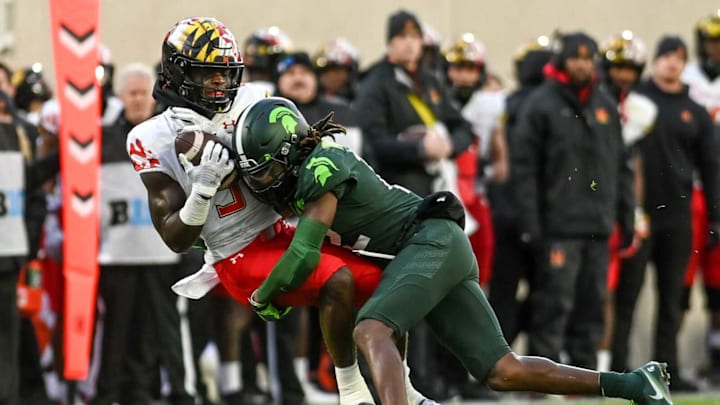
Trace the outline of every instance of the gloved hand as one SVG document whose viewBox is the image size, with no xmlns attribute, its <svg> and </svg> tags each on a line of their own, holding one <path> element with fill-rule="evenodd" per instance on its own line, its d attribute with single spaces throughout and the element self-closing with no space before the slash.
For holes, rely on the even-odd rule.
<svg viewBox="0 0 720 405">
<path fill-rule="evenodd" d="M 708 230 L 707 239 L 707 243 L 706 248 L 708 251 L 713 249 L 720 244 L 720 223 L 710 223 Z"/>
<path fill-rule="evenodd" d="M 619 257 L 624 258 L 628 258 L 634 256 L 637 252 L 640 246 L 641 241 L 634 229 L 628 230 L 622 230 L 620 242 L 618 252 Z"/>
<path fill-rule="evenodd" d="M 629 231 L 623 230 L 621 242 L 618 253 L 621 259 L 628 258 L 634 256 L 640 248 L 642 241 L 648 237 L 650 232 L 650 221 L 649 217 L 642 208 L 636 208 L 635 213 L 633 237 L 631 243 L 628 244 L 629 237 Z"/>
<path fill-rule="evenodd" d="M 198 113 L 191 109 L 182 107 L 172 107 L 171 110 L 173 118 L 183 121 L 186 126 L 196 126 L 203 132 L 213 134 L 217 134 L 219 128 L 216 124 L 206 117 Z"/>
<path fill-rule="evenodd" d="M 223 179 L 234 170 L 234 162 L 230 157 L 228 150 L 222 145 L 209 140 L 203 150 L 200 162 L 198 166 L 193 165 L 183 153 L 179 154 L 178 158 L 189 178 L 192 184 L 193 189 L 197 191 L 200 195 L 208 199 L 214 196 Z"/>
<path fill-rule="evenodd" d="M 255 293 L 252 294 L 249 298 L 248 296 L 248 301 L 253 308 L 254 312 L 262 319 L 267 322 L 277 321 L 287 315 L 294 307 L 290 307 L 280 308 L 271 303 L 262 303 L 255 301 L 253 297 Z"/>
<path fill-rule="evenodd" d="M 189 108 L 179 107 L 172 107 L 173 118 L 180 120 L 187 125 L 183 129 L 183 131 L 196 130 L 204 133 L 213 134 L 219 138 L 220 138 L 225 147 L 230 147 L 232 142 L 232 134 L 223 129 L 220 125 L 213 121 Z"/>
</svg>

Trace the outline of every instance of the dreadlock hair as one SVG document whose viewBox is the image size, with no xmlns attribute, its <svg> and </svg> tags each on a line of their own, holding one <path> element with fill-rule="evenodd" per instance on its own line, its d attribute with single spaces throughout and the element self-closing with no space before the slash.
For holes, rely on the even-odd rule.
<svg viewBox="0 0 720 405">
<path fill-rule="evenodd" d="M 335 140 L 335 134 L 346 134 L 346 128 L 342 125 L 333 121 L 333 119 L 335 112 L 331 111 L 323 118 L 311 125 L 307 132 L 307 136 L 300 141 L 300 147 L 309 151 L 311 150 L 320 143 L 322 138 L 328 136 Z"/>
<path fill-rule="evenodd" d="M 335 139 L 334 135 L 339 133 L 346 134 L 346 128 L 332 120 L 334 116 L 334 111 L 332 111 L 323 118 L 313 124 L 308 128 L 306 136 L 303 137 L 298 144 L 300 153 L 296 160 L 293 161 L 294 167 L 291 175 L 286 177 L 278 187 L 271 188 L 261 193 L 254 194 L 260 201 L 270 205 L 280 214 L 285 215 L 294 210 L 295 202 L 293 198 L 300 164 L 313 150 L 321 142 L 323 137 L 329 136 Z"/>
</svg>

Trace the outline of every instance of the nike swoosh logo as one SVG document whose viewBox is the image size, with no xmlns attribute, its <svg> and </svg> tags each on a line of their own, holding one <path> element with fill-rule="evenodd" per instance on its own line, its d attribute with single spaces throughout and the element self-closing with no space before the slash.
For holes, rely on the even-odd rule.
<svg viewBox="0 0 720 405">
<path fill-rule="evenodd" d="M 650 382 L 652 387 L 654 391 L 654 394 L 649 396 L 650 398 L 655 400 L 659 400 L 663 399 L 662 388 L 659 389 L 656 385 L 656 381 L 654 377 L 649 373 L 645 370 L 641 370 L 646 376 Z"/>
<path fill-rule="evenodd" d="M 650 395 L 650 398 L 657 400 L 663 399 L 662 394 L 656 392 L 655 390 L 656 394 L 652 395 Z"/>
</svg>

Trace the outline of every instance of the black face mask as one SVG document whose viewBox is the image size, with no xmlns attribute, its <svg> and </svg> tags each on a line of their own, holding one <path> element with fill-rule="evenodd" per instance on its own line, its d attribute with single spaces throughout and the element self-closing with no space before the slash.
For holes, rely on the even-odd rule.
<svg viewBox="0 0 720 405">
<path fill-rule="evenodd" d="M 453 97 L 463 105 L 465 105 L 469 101 L 473 94 L 476 89 L 476 86 L 453 86 L 452 91 Z"/>
<path fill-rule="evenodd" d="M 712 60 L 708 58 L 704 58 L 702 65 L 702 68 L 704 72 L 708 77 L 710 81 L 711 81 L 720 76 L 720 62 Z"/>
</svg>

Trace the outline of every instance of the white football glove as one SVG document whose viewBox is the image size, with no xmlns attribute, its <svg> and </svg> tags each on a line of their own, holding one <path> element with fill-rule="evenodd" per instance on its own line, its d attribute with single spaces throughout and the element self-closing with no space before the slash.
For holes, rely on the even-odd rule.
<svg viewBox="0 0 720 405">
<path fill-rule="evenodd" d="M 223 179 L 234 170 L 234 162 L 230 157 L 228 150 L 221 144 L 209 140 L 203 150 L 200 162 L 198 166 L 193 165 L 182 152 L 177 156 L 192 184 L 192 189 L 197 192 L 203 197 L 208 199 L 214 196 Z"/>
<path fill-rule="evenodd" d="M 202 132 L 216 135 L 225 131 L 220 131 L 218 125 L 209 119 L 191 109 L 182 107 L 172 107 L 171 110 L 174 119 L 180 120 L 185 124 L 183 130 L 184 131 L 188 129 L 185 127 L 191 126 L 198 129 Z"/>
</svg>

